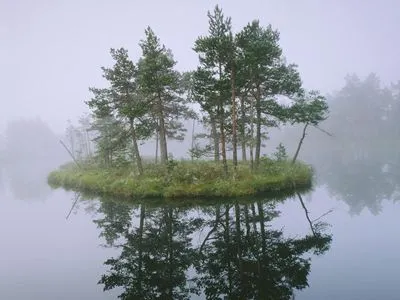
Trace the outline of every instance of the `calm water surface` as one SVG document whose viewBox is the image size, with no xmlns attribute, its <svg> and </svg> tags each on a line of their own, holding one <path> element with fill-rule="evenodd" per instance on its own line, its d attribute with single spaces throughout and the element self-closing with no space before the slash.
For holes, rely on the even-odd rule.
<svg viewBox="0 0 400 300">
<path fill-rule="evenodd" d="M 332 197 L 328 188 L 321 186 L 311 193 L 301 196 L 309 217 L 297 196 L 281 201 L 268 201 L 261 199 L 193 207 L 130 205 L 113 201 L 83 199 L 79 194 L 62 190 L 53 191 L 46 185 L 45 172 L 9 172 L 3 172 L 0 181 L 0 234 L 2 241 L 0 248 L 0 299 L 116 299 L 120 294 L 126 299 L 207 299 L 223 299 L 228 295 L 233 299 L 291 299 L 293 293 L 296 299 L 400 299 L 399 273 L 398 269 L 400 242 L 398 236 L 400 205 L 392 200 L 385 200 L 369 191 L 369 198 L 345 197 Z M 78 196 L 78 200 L 67 220 L 70 209 Z M 362 193 L 369 188 L 360 186 Z"/>
</svg>

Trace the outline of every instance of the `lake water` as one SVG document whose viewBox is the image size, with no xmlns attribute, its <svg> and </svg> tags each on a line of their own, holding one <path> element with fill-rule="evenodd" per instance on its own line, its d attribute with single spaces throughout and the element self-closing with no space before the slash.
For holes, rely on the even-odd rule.
<svg viewBox="0 0 400 300">
<path fill-rule="evenodd" d="M 122 294 L 127 299 L 207 299 L 240 299 L 292 299 L 292 292 L 297 300 L 342 299 L 359 300 L 374 299 L 400 299 L 399 263 L 400 240 L 398 236 L 400 204 L 371 194 L 373 190 L 366 186 L 359 186 L 361 196 L 368 190 L 370 198 L 334 197 L 327 187 L 319 186 L 312 192 L 301 196 L 309 217 L 297 196 L 281 201 L 268 201 L 264 199 L 249 199 L 245 201 L 192 207 L 137 205 L 97 199 L 85 199 L 78 194 L 60 189 L 52 191 L 46 184 L 45 172 L 2 172 L 0 180 L 0 299 L 115 299 Z"/>
</svg>

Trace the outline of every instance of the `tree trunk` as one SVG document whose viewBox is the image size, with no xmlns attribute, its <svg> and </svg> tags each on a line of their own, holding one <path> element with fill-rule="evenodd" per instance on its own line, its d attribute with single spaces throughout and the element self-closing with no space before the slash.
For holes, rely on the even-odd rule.
<svg viewBox="0 0 400 300">
<path fill-rule="evenodd" d="M 193 150 L 195 143 L 195 119 L 193 119 L 192 129 L 191 140 L 191 150 L 193 151 Z M 194 159 L 193 152 L 192 152 L 191 157 L 192 162 Z"/>
<path fill-rule="evenodd" d="M 255 204 L 253 203 L 251 204 L 252 216 L 253 230 L 255 234 L 257 232 L 256 219 L 256 215 Z"/>
<path fill-rule="evenodd" d="M 245 204 L 244 207 L 245 216 L 246 232 L 246 236 L 249 237 L 250 233 L 250 225 L 249 212 L 249 208 L 248 204 Z"/>
<path fill-rule="evenodd" d="M 251 112 L 251 122 L 250 127 L 251 125 L 250 132 L 250 157 L 251 163 L 250 161 L 251 169 L 252 170 L 254 170 L 254 99 L 252 99 L 251 104 L 250 110 Z"/>
<path fill-rule="evenodd" d="M 225 130 L 224 117 L 223 119 L 224 111 L 222 107 L 221 109 L 222 113 L 221 114 L 220 126 L 221 142 L 222 160 L 223 164 L 224 174 L 226 177 L 228 174 L 228 169 L 226 153 L 226 143 L 225 134 Z"/>
<path fill-rule="evenodd" d="M 143 174 L 143 169 L 142 160 L 140 156 L 140 153 L 138 145 L 137 140 L 136 132 L 133 119 L 131 119 L 130 122 L 131 135 L 133 147 L 133 151 L 134 157 L 136 161 L 137 167 L 140 176 L 141 175 Z"/>
<path fill-rule="evenodd" d="M 140 297 L 144 297 L 143 292 L 142 284 L 143 276 L 143 249 L 142 245 L 143 239 L 144 226 L 145 214 L 145 207 L 142 203 L 140 209 L 140 221 L 139 226 L 138 253 L 138 273 L 139 293 Z"/>
<path fill-rule="evenodd" d="M 220 120 L 220 135 L 221 147 L 222 155 L 223 167 L 225 176 L 229 175 L 228 174 L 228 170 L 226 154 L 226 147 L 225 128 L 224 120 L 225 116 L 224 109 L 224 101 L 223 96 L 221 90 L 219 92 L 219 101 L 218 110 L 219 114 L 218 116 Z M 219 63 L 219 80 L 222 80 L 222 65 L 223 64 Z"/>
<path fill-rule="evenodd" d="M 159 127 L 157 126 L 156 138 L 156 142 L 155 157 L 155 164 L 159 163 L 158 162 L 158 158 L 159 154 L 158 156 L 159 144 Z"/>
<path fill-rule="evenodd" d="M 261 91 L 259 86 L 257 87 L 256 102 L 256 143 L 255 162 L 255 168 L 258 169 L 260 160 L 261 144 L 261 118 L 262 118 L 261 111 Z"/>
<path fill-rule="evenodd" d="M 240 136 L 241 141 L 242 155 L 242 159 L 243 161 L 247 161 L 246 146 L 246 135 L 245 137 L 246 122 L 245 99 L 243 95 L 241 98 L 240 96 L 240 100 L 241 120 L 241 125 L 240 132 L 241 138 Z"/>
<path fill-rule="evenodd" d="M 235 204 L 235 216 L 236 238 L 237 254 L 237 258 L 239 267 L 239 271 L 240 285 L 241 287 L 244 283 L 243 264 L 242 250 L 241 229 L 241 224 L 240 207 L 237 201 Z M 241 299 L 245 299 L 246 295 L 244 295 L 244 291 L 245 291 L 242 287 L 241 290 L 241 294 L 240 292 Z"/>
<path fill-rule="evenodd" d="M 250 164 L 251 170 L 254 170 L 254 153 L 253 155 L 254 151 L 252 144 L 250 147 L 250 154 L 249 152 L 250 156 Z"/>
<path fill-rule="evenodd" d="M 265 222 L 264 209 L 261 201 L 257 201 L 258 213 L 260 225 L 260 229 L 262 245 L 262 251 L 263 257 L 266 253 L 266 239 Z"/>
<path fill-rule="evenodd" d="M 214 144 L 214 159 L 215 161 L 219 161 L 220 159 L 219 138 L 217 130 L 217 125 L 214 117 L 210 117 L 211 119 L 211 133 Z"/>
<path fill-rule="evenodd" d="M 160 137 L 159 135 L 160 147 L 160 151 L 161 159 L 160 159 L 162 164 L 166 164 L 168 160 L 167 140 L 166 137 L 166 130 L 164 117 L 162 103 L 161 95 L 159 95 L 158 111 L 159 119 L 159 131 Z"/>
<path fill-rule="evenodd" d="M 173 287 L 174 289 L 173 281 L 174 283 L 173 275 L 173 271 L 175 267 L 173 263 L 174 258 L 173 239 L 173 210 L 170 206 L 167 211 L 167 221 L 166 219 L 167 224 L 168 248 L 168 274 L 169 276 L 168 280 L 167 295 L 168 295 L 167 299 L 173 299 Z"/>
<path fill-rule="evenodd" d="M 229 205 L 226 205 L 225 209 L 225 224 L 224 233 L 225 239 L 224 237 L 225 247 L 225 255 L 226 267 L 228 275 L 228 299 L 231 299 L 232 291 L 232 275 L 231 260 L 232 258 L 230 250 L 231 246 L 230 235 L 230 222 L 229 209 L 230 211 Z"/>
<path fill-rule="evenodd" d="M 297 149 L 293 158 L 292 163 L 293 164 L 295 163 L 297 158 L 300 151 L 300 149 L 306 135 L 306 130 L 309 124 L 307 123 L 306 123 L 303 129 L 302 135 L 298 145 Z"/>
<path fill-rule="evenodd" d="M 232 136 L 233 156 L 233 163 L 235 170 L 237 166 L 237 121 L 236 104 L 235 83 L 235 70 L 234 65 L 233 63 L 231 74 L 231 82 L 232 102 Z"/>
</svg>

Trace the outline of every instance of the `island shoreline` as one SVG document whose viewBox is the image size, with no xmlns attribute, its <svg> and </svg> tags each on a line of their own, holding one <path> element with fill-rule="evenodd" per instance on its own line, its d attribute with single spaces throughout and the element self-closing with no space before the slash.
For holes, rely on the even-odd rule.
<svg viewBox="0 0 400 300">
<path fill-rule="evenodd" d="M 293 193 L 298 190 L 306 190 L 312 188 L 313 172 L 311 167 L 301 162 L 291 164 L 287 161 L 276 161 L 270 159 L 256 171 L 252 171 L 247 164 L 242 163 L 238 166 L 237 170 L 228 176 L 223 176 L 222 166 L 212 161 L 177 161 L 165 166 L 152 163 L 146 164 L 146 172 L 141 176 L 132 173 L 131 168 L 127 167 L 102 168 L 96 165 L 84 164 L 80 167 L 69 163 L 51 172 L 48 176 L 48 184 L 53 188 L 63 188 L 79 192 L 87 192 L 101 196 L 108 196 L 133 200 L 142 199 L 172 199 L 179 200 L 184 199 L 237 198 L 250 196 L 271 195 L 282 193 Z"/>
</svg>

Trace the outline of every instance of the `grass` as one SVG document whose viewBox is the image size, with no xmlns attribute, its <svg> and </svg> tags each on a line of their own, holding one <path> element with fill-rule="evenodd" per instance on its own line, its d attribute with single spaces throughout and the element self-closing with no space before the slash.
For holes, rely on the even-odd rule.
<svg viewBox="0 0 400 300">
<path fill-rule="evenodd" d="M 308 165 L 299 162 L 293 165 L 286 161 L 275 161 L 267 158 L 263 158 L 258 171 L 253 173 L 247 163 L 241 162 L 238 166 L 236 172 L 233 171 L 233 165 L 229 166 L 230 172 L 229 176 L 224 176 L 222 165 L 211 161 L 171 161 L 167 167 L 148 162 L 145 166 L 145 173 L 140 177 L 134 174 L 131 167 L 107 168 L 101 168 L 95 165 L 85 165 L 80 169 L 71 163 L 63 166 L 48 175 L 48 183 L 54 188 L 62 187 L 78 191 L 93 193 L 99 195 L 133 199 L 153 198 L 176 199 L 209 198 L 231 198 L 280 193 L 291 193 L 294 189 L 293 183 L 298 189 L 310 188 L 312 184 L 313 171 Z"/>
</svg>

